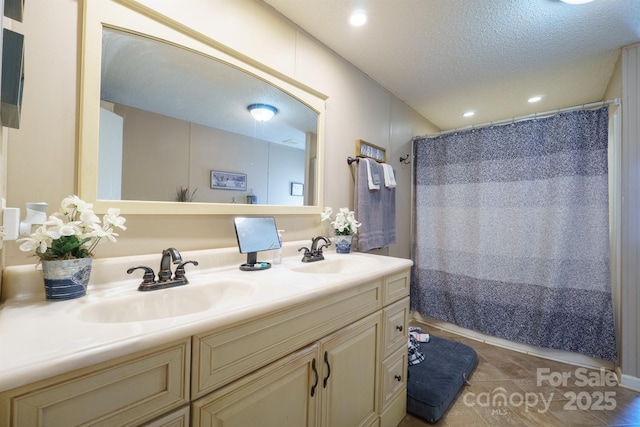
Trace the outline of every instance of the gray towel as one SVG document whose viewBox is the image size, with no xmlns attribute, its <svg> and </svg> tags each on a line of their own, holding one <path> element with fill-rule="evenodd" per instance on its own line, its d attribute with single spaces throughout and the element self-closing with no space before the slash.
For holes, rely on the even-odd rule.
<svg viewBox="0 0 640 427">
<path fill-rule="evenodd" d="M 381 184 L 379 190 L 369 190 L 367 168 L 368 161 L 372 173 L 382 177 L 383 173 L 382 166 L 375 161 L 361 158 L 358 163 L 355 181 L 354 200 L 356 217 L 361 224 L 355 237 L 355 244 L 359 252 L 364 252 L 374 249 L 387 247 L 396 243 L 395 212 L 395 188 L 388 188 Z"/>
</svg>

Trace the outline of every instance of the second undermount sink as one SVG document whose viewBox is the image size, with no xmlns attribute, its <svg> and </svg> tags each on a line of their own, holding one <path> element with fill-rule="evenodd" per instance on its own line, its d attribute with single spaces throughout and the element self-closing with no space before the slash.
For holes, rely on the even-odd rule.
<svg viewBox="0 0 640 427">
<path fill-rule="evenodd" d="M 290 270 L 303 273 L 320 274 L 346 274 L 362 272 L 371 269 L 375 264 L 371 259 L 350 255 L 346 255 L 342 256 L 338 255 L 340 257 L 327 259 L 319 261 L 304 263 L 300 262 L 289 266 Z"/>
<path fill-rule="evenodd" d="M 171 318 L 205 311 L 215 308 L 222 308 L 247 297 L 254 293 L 255 287 L 253 283 L 234 279 L 229 279 L 205 285 L 191 286 L 189 284 L 177 287 L 147 292 L 142 292 L 126 296 L 114 297 L 96 301 L 89 301 L 78 311 L 78 319 L 86 322 L 97 323 L 113 323 L 136 322 Z"/>
</svg>

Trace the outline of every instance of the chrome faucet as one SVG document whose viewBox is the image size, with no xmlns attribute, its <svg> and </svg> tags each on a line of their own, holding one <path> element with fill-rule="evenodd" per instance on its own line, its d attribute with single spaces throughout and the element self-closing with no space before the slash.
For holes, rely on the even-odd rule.
<svg viewBox="0 0 640 427">
<path fill-rule="evenodd" d="M 313 262 L 317 261 L 324 260 L 322 249 L 331 245 L 330 240 L 323 236 L 319 236 L 312 239 L 311 248 L 303 247 L 299 248 L 298 251 L 305 250 L 302 260 L 302 262 Z M 321 241 L 325 242 L 318 247 L 318 243 Z"/>
<path fill-rule="evenodd" d="M 161 260 L 160 269 L 158 273 L 158 282 L 162 283 L 171 280 L 172 275 L 171 266 L 171 260 L 175 264 L 179 264 L 182 260 L 180 253 L 175 248 L 171 247 L 162 251 L 162 256 Z"/>
<path fill-rule="evenodd" d="M 312 239 L 311 251 L 316 253 L 322 255 L 322 248 L 327 247 L 331 245 L 331 243 L 329 239 L 323 236 L 319 236 Z M 324 241 L 324 244 L 321 244 L 319 248 L 317 247 L 320 240 Z"/>
<path fill-rule="evenodd" d="M 138 288 L 139 291 L 148 291 L 173 287 L 189 283 L 186 277 L 184 266 L 188 264 L 198 265 L 197 261 L 183 261 L 180 254 L 176 248 L 169 248 L 162 251 L 162 257 L 157 282 L 155 279 L 155 275 L 152 268 L 145 266 L 136 266 L 128 269 L 126 273 L 130 274 L 139 269 L 144 270 L 143 281 Z M 175 270 L 175 273 L 172 278 L 171 263 L 178 264 Z"/>
</svg>

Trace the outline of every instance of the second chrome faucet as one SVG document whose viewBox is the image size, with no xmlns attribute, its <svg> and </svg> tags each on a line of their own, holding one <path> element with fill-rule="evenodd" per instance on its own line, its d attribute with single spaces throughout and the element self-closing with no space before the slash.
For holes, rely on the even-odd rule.
<svg viewBox="0 0 640 427">
<path fill-rule="evenodd" d="M 317 261 L 324 260 L 322 249 L 331 245 L 331 241 L 327 238 L 323 236 L 319 236 L 312 239 L 311 248 L 303 247 L 299 248 L 298 251 L 305 250 L 303 257 L 301 261 L 304 262 L 312 262 Z M 318 246 L 320 241 L 324 241 L 325 242 Z"/>
<path fill-rule="evenodd" d="M 145 266 L 138 266 L 132 267 L 127 270 L 128 275 L 132 273 L 136 270 L 141 269 L 145 271 L 142 282 L 137 289 L 140 291 L 147 291 L 168 288 L 183 285 L 189 283 L 186 277 L 184 266 L 188 264 L 198 265 L 198 261 L 182 261 L 182 258 L 178 250 L 174 248 L 168 248 L 162 251 L 162 256 L 160 265 L 160 269 L 158 273 L 158 278 L 157 282 L 152 268 Z M 171 263 L 178 264 L 173 274 L 171 270 Z"/>
</svg>

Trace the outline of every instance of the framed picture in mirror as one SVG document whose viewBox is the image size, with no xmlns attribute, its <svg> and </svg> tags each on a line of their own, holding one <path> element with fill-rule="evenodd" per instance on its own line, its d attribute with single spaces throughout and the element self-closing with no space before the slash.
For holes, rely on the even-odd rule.
<svg viewBox="0 0 640 427">
<path fill-rule="evenodd" d="M 303 196 L 304 194 L 304 183 L 292 182 L 291 185 L 291 196 Z"/>
<path fill-rule="evenodd" d="M 246 191 L 247 187 L 247 175 L 243 173 L 224 172 L 222 171 L 211 170 L 211 189 L 222 189 L 231 190 Z"/>
</svg>

